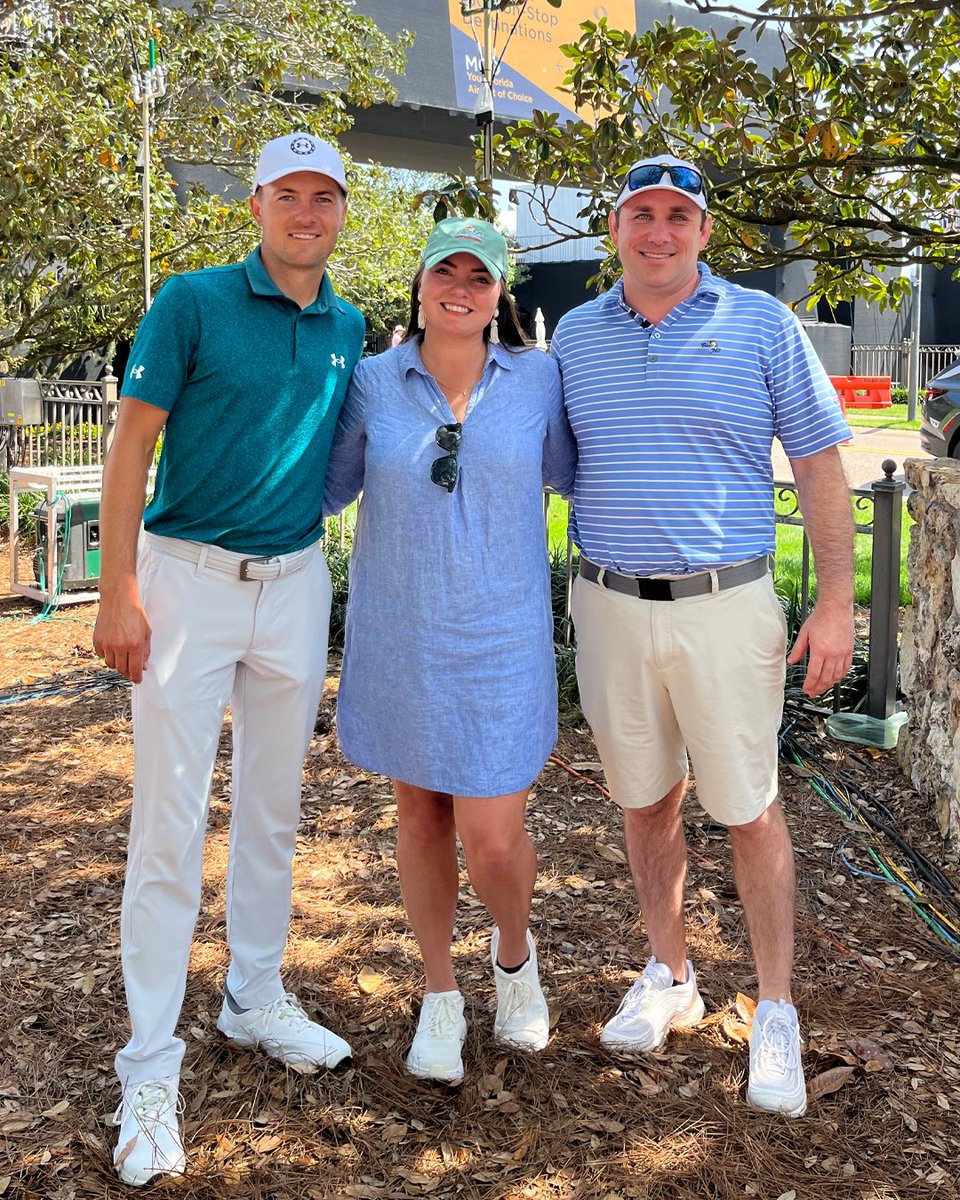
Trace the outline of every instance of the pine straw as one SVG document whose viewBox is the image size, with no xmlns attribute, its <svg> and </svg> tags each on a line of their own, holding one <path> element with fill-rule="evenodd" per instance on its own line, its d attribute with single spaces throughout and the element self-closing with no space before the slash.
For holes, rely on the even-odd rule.
<svg viewBox="0 0 960 1200">
<path fill-rule="evenodd" d="M 888 888 L 848 876 L 836 853 L 849 831 L 801 779 L 784 774 L 788 814 L 797 842 L 800 890 L 796 997 L 805 1029 L 807 1080 L 838 1084 L 795 1122 L 754 1113 L 745 1106 L 745 1026 L 734 1002 L 756 984 L 730 877 L 729 849 L 691 802 L 688 812 L 692 859 L 688 890 L 691 949 L 710 1016 L 697 1030 L 672 1036 L 663 1052 L 619 1063 L 600 1051 L 596 1035 L 643 962 L 644 943 L 622 857 L 619 819 L 593 785 L 550 764 L 538 782 L 528 821 L 542 860 L 533 923 L 557 1030 L 548 1050 L 534 1060 L 494 1046 L 487 918 L 464 878 L 454 952 L 470 1018 L 464 1086 L 453 1090 L 415 1082 L 401 1066 L 415 1023 L 421 979 L 416 951 L 403 915 L 393 860 L 395 812 L 386 782 L 354 771 L 336 752 L 329 697 L 307 767 L 286 978 L 310 1011 L 352 1040 L 356 1058 L 345 1073 L 304 1077 L 227 1044 L 215 1029 L 225 968 L 224 877 L 229 814 L 226 734 L 213 788 L 204 892 L 181 1028 L 187 1047 L 183 1085 L 189 1173 L 152 1190 L 190 1200 L 324 1200 L 335 1197 L 575 1198 L 584 1200 L 714 1198 L 905 1200 L 957 1196 L 953 1167 L 960 1156 L 960 972 L 957 962 Z M 129 694 L 119 690 L 0 706 L 3 930 L 0 934 L 0 1136 L 0 1195 L 53 1200 L 127 1196 L 111 1169 L 114 1052 L 126 1037 L 117 934 L 131 768 Z M 99 669 L 88 648 L 94 608 L 85 605 L 38 626 L 0 619 L 0 685 Z M 957 879 L 957 862 L 938 843 L 931 816 L 899 775 L 891 755 L 869 758 L 837 752 L 899 815 L 906 836 Z M 559 749 L 566 761 L 593 761 L 596 753 L 584 732 L 566 729 Z M 35 608 L 0 599 L 0 618 L 33 616 Z"/>
</svg>

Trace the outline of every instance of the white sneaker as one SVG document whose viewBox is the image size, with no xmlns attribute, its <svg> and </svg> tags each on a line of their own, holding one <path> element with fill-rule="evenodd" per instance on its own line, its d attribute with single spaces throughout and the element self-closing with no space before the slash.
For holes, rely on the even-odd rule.
<svg viewBox="0 0 960 1200">
<path fill-rule="evenodd" d="M 514 973 L 505 972 L 496 964 L 500 937 L 499 928 L 494 928 L 491 939 L 490 955 L 493 964 L 498 1000 L 494 1026 L 494 1035 L 500 1041 L 515 1048 L 533 1051 L 544 1050 L 549 1040 L 549 1009 L 539 982 L 536 948 L 529 930 L 525 933 L 530 956 L 522 969 Z"/>
<path fill-rule="evenodd" d="M 179 1113 L 182 1109 L 178 1090 L 179 1075 L 126 1086 L 120 1103 L 113 1117 L 113 1124 L 119 1126 L 118 1142 L 112 1159 L 120 1179 L 126 1184 L 137 1187 L 143 1186 L 159 1175 L 180 1176 L 185 1169 L 185 1156 L 179 1126 Z"/>
<path fill-rule="evenodd" d="M 797 1012 L 793 1005 L 782 999 L 778 1001 L 763 1000 L 758 1004 L 753 1019 L 749 1042 L 750 1053 L 747 1101 L 753 1108 L 782 1113 L 796 1118 L 806 1112 L 807 1100 L 801 1057 L 801 1039 Z"/>
<path fill-rule="evenodd" d="M 352 1056 L 350 1044 L 323 1026 L 309 1019 L 295 996 L 289 993 L 270 1004 L 239 1013 L 233 1012 L 225 996 L 217 1027 L 229 1040 L 244 1048 L 260 1048 L 292 1069 L 305 1074 L 315 1072 L 318 1067 L 333 1068 Z"/>
<path fill-rule="evenodd" d="M 464 998 L 458 990 L 426 993 L 423 999 L 416 1033 L 405 1061 L 406 1068 L 414 1076 L 454 1085 L 462 1083 L 464 1072 L 461 1051 L 466 1035 L 467 1023 L 464 1017 Z"/>
<path fill-rule="evenodd" d="M 651 956 L 642 974 L 625 995 L 616 1013 L 602 1030 L 600 1041 L 606 1048 L 623 1051 L 649 1052 L 662 1045 L 671 1029 L 696 1025 L 704 1016 L 705 1008 L 697 987 L 692 963 L 687 960 L 687 982 L 675 985 L 671 969 Z"/>
</svg>

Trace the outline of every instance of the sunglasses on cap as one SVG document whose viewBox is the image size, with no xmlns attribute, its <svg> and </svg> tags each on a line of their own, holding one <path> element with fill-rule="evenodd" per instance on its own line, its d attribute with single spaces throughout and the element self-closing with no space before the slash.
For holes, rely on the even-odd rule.
<svg viewBox="0 0 960 1200">
<path fill-rule="evenodd" d="M 626 190 L 633 192 L 646 188 L 655 187 L 661 183 L 664 174 L 668 174 L 672 185 L 676 188 L 692 195 L 699 195 L 705 192 L 704 179 L 700 172 L 690 167 L 659 163 L 651 163 L 635 167 L 626 176 Z"/>
</svg>

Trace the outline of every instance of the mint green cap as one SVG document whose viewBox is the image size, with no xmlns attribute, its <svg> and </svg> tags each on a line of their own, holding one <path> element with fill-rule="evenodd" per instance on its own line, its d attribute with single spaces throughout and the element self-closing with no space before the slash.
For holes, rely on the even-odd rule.
<svg viewBox="0 0 960 1200">
<path fill-rule="evenodd" d="M 505 238 L 489 223 L 478 219 L 450 217 L 438 222 L 429 236 L 424 249 L 422 263 L 428 269 L 457 253 L 468 253 L 474 255 L 498 281 L 506 278 L 508 267 L 508 252 Z"/>
</svg>

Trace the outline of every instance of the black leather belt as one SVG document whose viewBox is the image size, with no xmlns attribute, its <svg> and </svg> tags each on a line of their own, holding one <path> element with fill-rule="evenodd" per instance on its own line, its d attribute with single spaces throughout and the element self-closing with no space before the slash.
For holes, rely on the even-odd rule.
<svg viewBox="0 0 960 1200">
<path fill-rule="evenodd" d="M 701 572 L 685 577 L 671 579 L 627 576 L 602 568 L 581 556 L 579 574 L 589 581 L 609 589 L 642 599 L 667 601 L 724 590 L 762 578 L 770 569 L 769 557 L 765 556 L 748 562 Z"/>
</svg>

